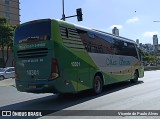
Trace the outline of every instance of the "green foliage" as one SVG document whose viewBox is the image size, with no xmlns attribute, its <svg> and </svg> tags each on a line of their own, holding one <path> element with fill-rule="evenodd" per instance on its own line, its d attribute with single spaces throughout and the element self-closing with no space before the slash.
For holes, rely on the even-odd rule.
<svg viewBox="0 0 160 119">
<path fill-rule="evenodd" d="M 7 45 L 11 46 L 13 44 L 11 44 L 13 41 L 13 30 L 14 30 L 12 26 L 8 24 L 6 20 L 3 19 L 5 18 L 0 18 L 0 44 L 2 49 L 2 46 L 7 46 Z"/>
<path fill-rule="evenodd" d="M 16 26 L 13 26 L 9 25 L 6 19 L 5 18 L 1 18 L 0 16 L 0 46 L 2 53 L 2 57 L 4 64 L 3 62 L 3 67 L 5 67 L 8 60 L 8 52 L 9 48 L 12 48 L 13 46 L 13 35 L 15 27 Z M 5 60 L 4 56 L 5 58 L 4 50 L 7 50 L 6 58 L 7 57 Z"/>
<path fill-rule="evenodd" d="M 156 62 L 155 59 L 155 54 L 153 53 L 146 52 L 141 49 L 139 49 L 142 56 L 143 61 L 149 63 L 153 62 L 151 63 Z"/>
<path fill-rule="evenodd" d="M 155 56 L 153 55 L 148 55 L 150 56 L 145 56 L 143 57 L 143 61 L 147 61 L 148 63 L 151 62 L 155 62 Z"/>
</svg>

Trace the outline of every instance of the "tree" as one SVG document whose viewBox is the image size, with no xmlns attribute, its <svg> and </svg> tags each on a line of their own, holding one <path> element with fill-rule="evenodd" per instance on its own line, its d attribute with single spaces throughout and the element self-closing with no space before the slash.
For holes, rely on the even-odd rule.
<svg viewBox="0 0 160 119">
<path fill-rule="evenodd" d="M 3 67 L 6 67 L 7 61 L 8 63 L 9 53 L 9 49 L 12 48 L 13 44 L 13 35 L 14 29 L 15 27 L 8 24 L 6 19 L 4 18 L 0 18 L 0 45 L 2 56 L 2 61 Z M 6 49 L 6 59 L 5 56 L 5 52 L 4 52 Z"/>
</svg>

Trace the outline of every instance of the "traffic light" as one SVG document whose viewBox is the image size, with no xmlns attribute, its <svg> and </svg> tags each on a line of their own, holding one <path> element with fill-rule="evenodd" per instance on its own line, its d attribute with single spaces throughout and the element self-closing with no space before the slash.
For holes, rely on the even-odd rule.
<svg viewBox="0 0 160 119">
<path fill-rule="evenodd" d="M 82 17 L 83 13 L 82 15 L 82 10 L 83 9 L 80 8 L 76 9 L 77 15 L 77 19 L 78 21 L 82 21 L 84 19 Z"/>
</svg>

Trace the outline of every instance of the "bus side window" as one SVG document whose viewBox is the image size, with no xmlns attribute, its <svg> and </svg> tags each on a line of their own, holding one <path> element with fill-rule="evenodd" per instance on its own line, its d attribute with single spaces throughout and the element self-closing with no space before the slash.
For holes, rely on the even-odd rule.
<svg viewBox="0 0 160 119">
<path fill-rule="evenodd" d="M 85 49 L 89 52 L 91 52 L 91 47 L 89 43 L 84 43 Z"/>
<path fill-rule="evenodd" d="M 114 44 L 113 48 L 115 48 L 115 54 L 118 55 L 125 55 L 124 50 L 125 52 L 124 47 L 124 42 L 120 40 L 116 39 L 113 40 L 115 41 Z"/>
<path fill-rule="evenodd" d="M 138 54 L 137 53 L 136 46 L 132 43 L 127 43 L 127 47 L 125 49 L 127 57 L 128 56 L 132 56 L 138 59 Z"/>
<path fill-rule="evenodd" d="M 98 48 L 98 52 L 101 53 L 103 53 L 103 49 L 101 44 Z"/>
</svg>

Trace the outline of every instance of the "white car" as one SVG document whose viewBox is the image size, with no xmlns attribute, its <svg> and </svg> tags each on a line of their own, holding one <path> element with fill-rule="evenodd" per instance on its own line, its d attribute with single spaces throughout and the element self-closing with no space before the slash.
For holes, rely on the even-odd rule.
<svg viewBox="0 0 160 119">
<path fill-rule="evenodd" d="M 0 80 L 4 80 L 6 78 L 14 78 L 15 76 L 15 68 L 13 67 L 7 67 L 5 68 L 0 68 Z"/>
</svg>

